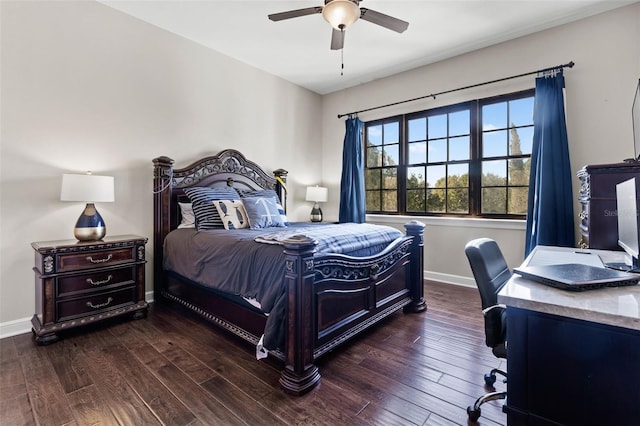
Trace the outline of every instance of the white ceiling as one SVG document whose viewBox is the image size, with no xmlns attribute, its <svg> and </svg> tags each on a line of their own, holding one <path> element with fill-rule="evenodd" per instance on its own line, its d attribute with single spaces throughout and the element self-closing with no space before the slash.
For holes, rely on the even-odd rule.
<svg viewBox="0 0 640 426">
<path fill-rule="evenodd" d="M 299 0 L 293 1 L 245 0 L 98 0 L 104 4 L 282 78 L 320 94 L 329 93 L 411 69 L 636 2 L 636 0 L 364 0 L 360 5 L 410 22 L 407 32 L 400 34 L 359 19 L 345 34 L 345 48 L 341 51 L 330 51 L 331 28 L 319 14 L 277 22 L 268 21 L 267 14 L 321 5 L 324 0 Z M 340 74 L 342 52 L 344 56 L 344 76 Z"/>
</svg>

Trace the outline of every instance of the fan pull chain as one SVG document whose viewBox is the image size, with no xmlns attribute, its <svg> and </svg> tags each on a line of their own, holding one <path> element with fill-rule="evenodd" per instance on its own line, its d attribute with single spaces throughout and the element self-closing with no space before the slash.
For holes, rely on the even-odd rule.
<svg viewBox="0 0 640 426">
<path fill-rule="evenodd" d="M 341 76 L 343 76 L 344 66 L 344 46 L 341 50 Z"/>
</svg>

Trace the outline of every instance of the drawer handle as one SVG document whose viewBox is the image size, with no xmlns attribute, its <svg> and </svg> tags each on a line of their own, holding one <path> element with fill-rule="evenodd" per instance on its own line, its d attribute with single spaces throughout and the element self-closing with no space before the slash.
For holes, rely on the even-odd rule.
<svg viewBox="0 0 640 426">
<path fill-rule="evenodd" d="M 86 305 L 91 308 L 96 309 L 102 308 L 108 306 L 113 300 L 113 298 L 112 297 L 108 297 L 107 301 L 104 303 L 94 305 L 91 301 L 86 302 Z"/>
<path fill-rule="evenodd" d="M 107 278 L 107 279 L 99 281 L 93 281 L 92 278 L 88 278 L 87 277 L 86 282 L 91 285 L 98 286 L 103 285 L 109 283 L 112 279 L 113 278 L 110 274 Z"/>
<path fill-rule="evenodd" d="M 88 261 L 95 264 L 103 263 L 107 262 L 112 259 L 112 254 L 109 254 L 106 258 L 100 259 L 93 259 L 92 256 L 87 256 L 86 259 Z"/>
</svg>

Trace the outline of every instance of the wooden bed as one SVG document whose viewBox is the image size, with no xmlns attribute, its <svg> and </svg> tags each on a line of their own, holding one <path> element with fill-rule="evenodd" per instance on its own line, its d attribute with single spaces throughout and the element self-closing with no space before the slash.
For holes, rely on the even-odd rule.
<svg viewBox="0 0 640 426">
<path fill-rule="evenodd" d="M 268 352 L 285 364 L 280 379 L 281 387 L 289 393 L 300 395 L 312 389 L 321 378 L 314 361 L 340 344 L 400 309 L 406 312 L 424 312 L 427 307 L 423 297 L 423 223 L 413 221 L 406 224 L 406 236 L 392 244 L 378 255 L 360 258 L 338 255 L 314 255 L 315 241 L 303 235 L 290 238 L 283 243 L 285 259 L 282 269 L 287 290 L 287 309 L 284 348 Z M 217 155 L 206 157 L 184 168 L 174 168 L 172 159 L 165 157 L 154 158 L 154 296 L 156 301 L 171 300 L 188 308 L 209 321 L 256 345 L 265 327 L 265 315 L 215 291 L 192 285 L 180 277 L 163 270 L 163 243 L 167 234 L 178 226 L 180 219 L 179 202 L 188 201 L 183 189 L 195 186 L 221 187 L 226 185 L 241 189 L 274 189 L 286 207 L 286 170 L 276 170 L 273 177 L 235 150 L 224 150 Z"/>
</svg>

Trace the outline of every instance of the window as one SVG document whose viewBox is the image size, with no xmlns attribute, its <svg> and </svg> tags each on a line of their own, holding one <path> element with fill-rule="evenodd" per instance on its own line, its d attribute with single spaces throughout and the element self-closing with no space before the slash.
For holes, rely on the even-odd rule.
<svg viewBox="0 0 640 426">
<path fill-rule="evenodd" d="M 533 135 L 533 113 L 534 91 L 531 90 L 498 97 L 478 100 L 365 123 L 366 159 L 365 181 L 367 213 L 380 213 L 420 215 L 459 215 L 497 217 L 524 217 L 527 210 L 528 185 Z"/>
</svg>

